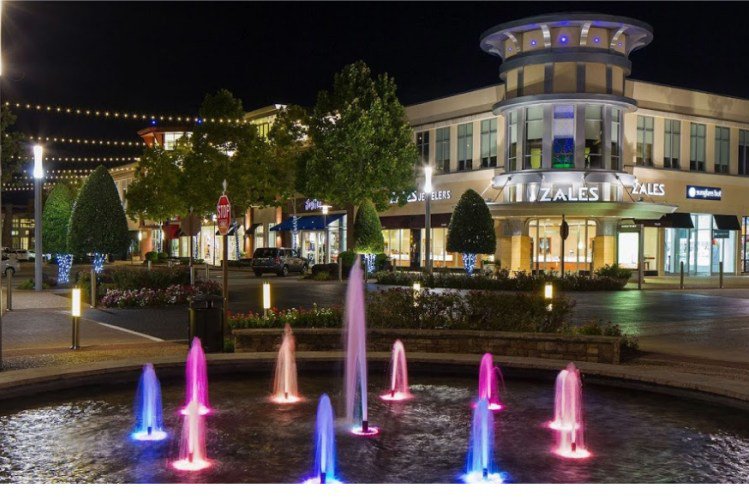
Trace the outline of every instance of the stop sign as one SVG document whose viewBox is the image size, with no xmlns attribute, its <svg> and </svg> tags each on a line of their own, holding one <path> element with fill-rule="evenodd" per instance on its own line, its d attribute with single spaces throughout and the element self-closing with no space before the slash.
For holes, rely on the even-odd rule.
<svg viewBox="0 0 749 498">
<path fill-rule="evenodd" d="M 217 205 L 217 224 L 218 230 L 221 235 L 226 235 L 230 229 L 231 219 L 231 205 L 229 199 L 226 195 L 222 195 L 219 199 Z"/>
</svg>

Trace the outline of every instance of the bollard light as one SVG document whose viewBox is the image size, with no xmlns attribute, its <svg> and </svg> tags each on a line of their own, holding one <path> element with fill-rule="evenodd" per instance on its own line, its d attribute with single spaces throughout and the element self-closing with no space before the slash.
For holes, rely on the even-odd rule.
<svg viewBox="0 0 749 498">
<path fill-rule="evenodd" d="M 77 318 L 81 316 L 81 288 L 72 288 L 72 307 L 71 312 L 72 316 Z"/>
<path fill-rule="evenodd" d="M 545 285 L 544 293 L 544 297 L 547 299 L 553 299 L 553 286 L 550 282 Z"/>
<path fill-rule="evenodd" d="M 80 331 L 81 301 L 81 289 L 76 287 L 72 289 L 71 315 L 72 317 L 72 326 L 71 349 L 76 350 L 80 349 L 79 343 Z"/>
<path fill-rule="evenodd" d="M 418 306 L 418 299 L 420 295 L 421 291 L 421 284 L 418 282 L 414 282 L 412 287 L 413 289 L 413 304 L 414 306 Z"/>
<path fill-rule="evenodd" d="M 265 315 L 267 316 L 268 311 L 271 307 L 271 294 L 270 283 L 266 281 L 263 284 L 263 307 Z"/>
</svg>

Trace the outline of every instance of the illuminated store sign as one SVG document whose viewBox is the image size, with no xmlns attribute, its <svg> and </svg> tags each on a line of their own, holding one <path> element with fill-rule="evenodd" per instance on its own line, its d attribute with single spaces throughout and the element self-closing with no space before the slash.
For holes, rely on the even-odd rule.
<svg viewBox="0 0 749 498">
<path fill-rule="evenodd" d="M 640 183 L 636 181 L 632 189 L 632 195 L 665 196 L 665 185 L 661 183 L 652 183 L 648 182 L 644 183 Z"/>
<path fill-rule="evenodd" d="M 304 210 L 309 211 L 319 210 L 322 209 L 323 203 L 323 202 L 317 199 L 306 199 L 304 205 Z"/>
<path fill-rule="evenodd" d="M 452 195 L 451 190 L 438 190 L 431 193 L 431 201 L 447 200 L 451 199 Z M 424 202 L 426 199 L 426 194 L 423 192 L 417 192 L 415 191 L 408 195 L 407 200 L 408 203 L 419 202 Z M 398 200 L 393 199 L 389 202 L 392 204 L 396 204 Z"/>
<path fill-rule="evenodd" d="M 686 196 L 688 199 L 711 200 L 718 200 L 718 201 L 722 199 L 722 188 L 712 187 L 698 186 L 688 185 L 686 189 Z"/>
<path fill-rule="evenodd" d="M 531 202 L 572 202 L 576 201 L 593 202 L 599 201 L 600 198 L 598 186 L 586 187 L 581 187 L 573 188 L 572 186 L 568 187 L 542 187 L 538 189 L 538 196 L 531 195 Z"/>
</svg>

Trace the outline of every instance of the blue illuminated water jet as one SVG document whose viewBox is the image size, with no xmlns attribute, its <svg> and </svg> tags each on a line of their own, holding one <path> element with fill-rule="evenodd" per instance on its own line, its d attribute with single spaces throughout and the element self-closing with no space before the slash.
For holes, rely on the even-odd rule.
<svg viewBox="0 0 749 498">
<path fill-rule="evenodd" d="M 315 443 L 315 466 L 313 470 L 313 476 L 305 481 L 305 483 L 312 484 L 331 484 L 340 483 L 336 477 L 336 459 L 334 425 L 334 419 L 332 407 L 330 400 L 327 394 L 323 394 L 320 398 L 318 405 L 316 420 Z"/>
<path fill-rule="evenodd" d="M 135 429 L 131 435 L 133 439 L 141 441 L 157 441 L 165 439 L 167 435 L 163 425 L 161 394 L 160 384 L 156 375 L 153 365 L 151 363 L 144 365 L 135 400 L 135 410 L 136 424 Z"/>
<path fill-rule="evenodd" d="M 503 473 L 498 472 L 494 460 L 494 416 L 489 407 L 488 399 L 484 398 L 479 400 L 474 410 L 466 471 L 462 478 L 465 483 L 473 484 L 490 483 L 497 484 L 504 482 Z"/>
</svg>

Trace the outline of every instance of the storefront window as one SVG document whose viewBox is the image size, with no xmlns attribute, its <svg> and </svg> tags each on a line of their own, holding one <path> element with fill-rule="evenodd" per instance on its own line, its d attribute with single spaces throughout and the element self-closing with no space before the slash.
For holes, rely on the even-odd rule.
<svg viewBox="0 0 749 498">
<path fill-rule="evenodd" d="M 508 113 L 507 118 L 508 155 L 508 159 L 507 163 L 508 171 L 515 171 L 517 168 L 518 144 L 518 111 L 515 111 Z"/>
<path fill-rule="evenodd" d="M 739 130 L 739 138 L 738 161 L 738 175 L 749 175 L 749 131 L 743 130 Z"/>
<path fill-rule="evenodd" d="M 742 272 L 746 273 L 749 272 L 749 217 L 743 217 L 742 222 Z"/>
<path fill-rule="evenodd" d="M 619 170 L 621 167 L 621 163 L 620 159 L 621 155 L 621 111 L 617 109 L 611 109 L 611 146 L 610 169 L 615 170 Z"/>
<path fill-rule="evenodd" d="M 422 132 L 418 132 L 416 135 L 416 143 L 419 153 L 419 157 L 420 165 L 424 165 L 429 164 L 429 131 Z"/>
<path fill-rule="evenodd" d="M 448 174 L 450 170 L 450 127 L 436 129 L 436 166 L 437 170 Z"/>
<path fill-rule="evenodd" d="M 603 168 L 603 129 L 602 106 L 598 105 L 587 105 L 585 108 L 585 168 Z"/>
<path fill-rule="evenodd" d="M 698 124 L 692 123 L 690 127 L 690 170 L 695 171 L 705 171 L 705 148 L 706 126 L 703 124 Z"/>
<path fill-rule="evenodd" d="M 264 240 L 264 225 L 260 224 L 256 229 L 254 233 L 254 249 L 266 247 Z M 275 239 L 275 237 L 271 235 L 271 239 Z"/>
<path fill-rule="evenodd" d="M 561 241 L 560 230 L 562 218 L 533 219 L 529 221 L 529 233 L 532 243 L 532 270 L 554 271 L 558 273 L 561 269 Z M 565 242 L 565 272 L 589 271 L 593 260 L 593 241 L 596 235 L 596 226 L 594 220 L 576 219 L 566 219 L 569 227 L 569 235 Z"/>
<path fill-rule="evenodd" d="M 573 105 L 563 105 L 561 106 L 554 106 L 553 132 L 552 155 L 552 168 L 567 169 L 574 168 L 574 132 L 575 128 L 574 109 Z"/>
<path fill-rule="evenodd" d="M 531 107 L 526 110 L 525 133 L 525 141 L 524 162 L 523 169 L 540 169 L 542 164 L 543 121 L 543 108 L 540 106 Z"/>
<path fill-rule="evenodd" d="M 719 126 L 715 128 L 715 172 L 727 174 L 729 166 L 730 137 L 729 128 Z"/>
<path fill-rule="evenodd" d="M 665 251 L 665 272 L 676 274 L 680 272 L 680 263 L 684 262 L 684 272 L 692 275 L 703 275 L 718 274 L 721 262 L 725 273 L 733 273 L 735 269 L 735 249 L 737 232 L 729 229 L 728 233 L 715 231 L 716 227 L 712 214 L 692 214 L 693 229 L 666 228 L 665 233 L 666 238 Z"/>
<path fill-rule="evenodd" d="M 431 228 L 431 242 L 432 264 L 434 268 L 453 267 L 456 265 L 456 255 L 446 251 L 447 239 L 447 228 Z M 421 256 L 422 266 L 425 266 L 426 256 L 425 246 L 426 234 L 426 229 L 421 229 Z"/>
<path fill-rule="evenodd" d="M 664 168 L 679 169 L 680 147 L 680 121 L 667 119 L 666 118 L 664 126 Z"/>
<path fill-rule="evenodd" d="M 385 254 L 388 255 L 395 266 L 399 266 L 406 267 L 410 265 L 410 229 L 388 229 L 383 231 L 383 235 L 385 244 Z"/>
<path fill-rule="evenodd" d="M 495 118 L 481 121 L 481 134 L 480 138 L 481 156 L 481 167 L 484 168 L 497 166 L 497 120 Z"/>
<path fill-rule="evenodd" d="M 458 144 L 458 171 L 471 170 L 472 168 L 473 146 L 473 123 L 466 123 L 457 126 Z"/>
<path fill-rule="evenodd" d="M 628 230 L 620 229 L 618 234 L 617 247 L 618 256 L 617 257 L 617 262 L 622 268 L 633 269 L 638 269 L 639 239 L 639 231 L 636 229 Z"/>
<path fill-rule="evenodd" d="M 652 166 L 653 162 L 653 152 L 654 118 L 645 116 L 637 116 L 637 137 L 636 160 L 637 165 Z"/>
</svg>

